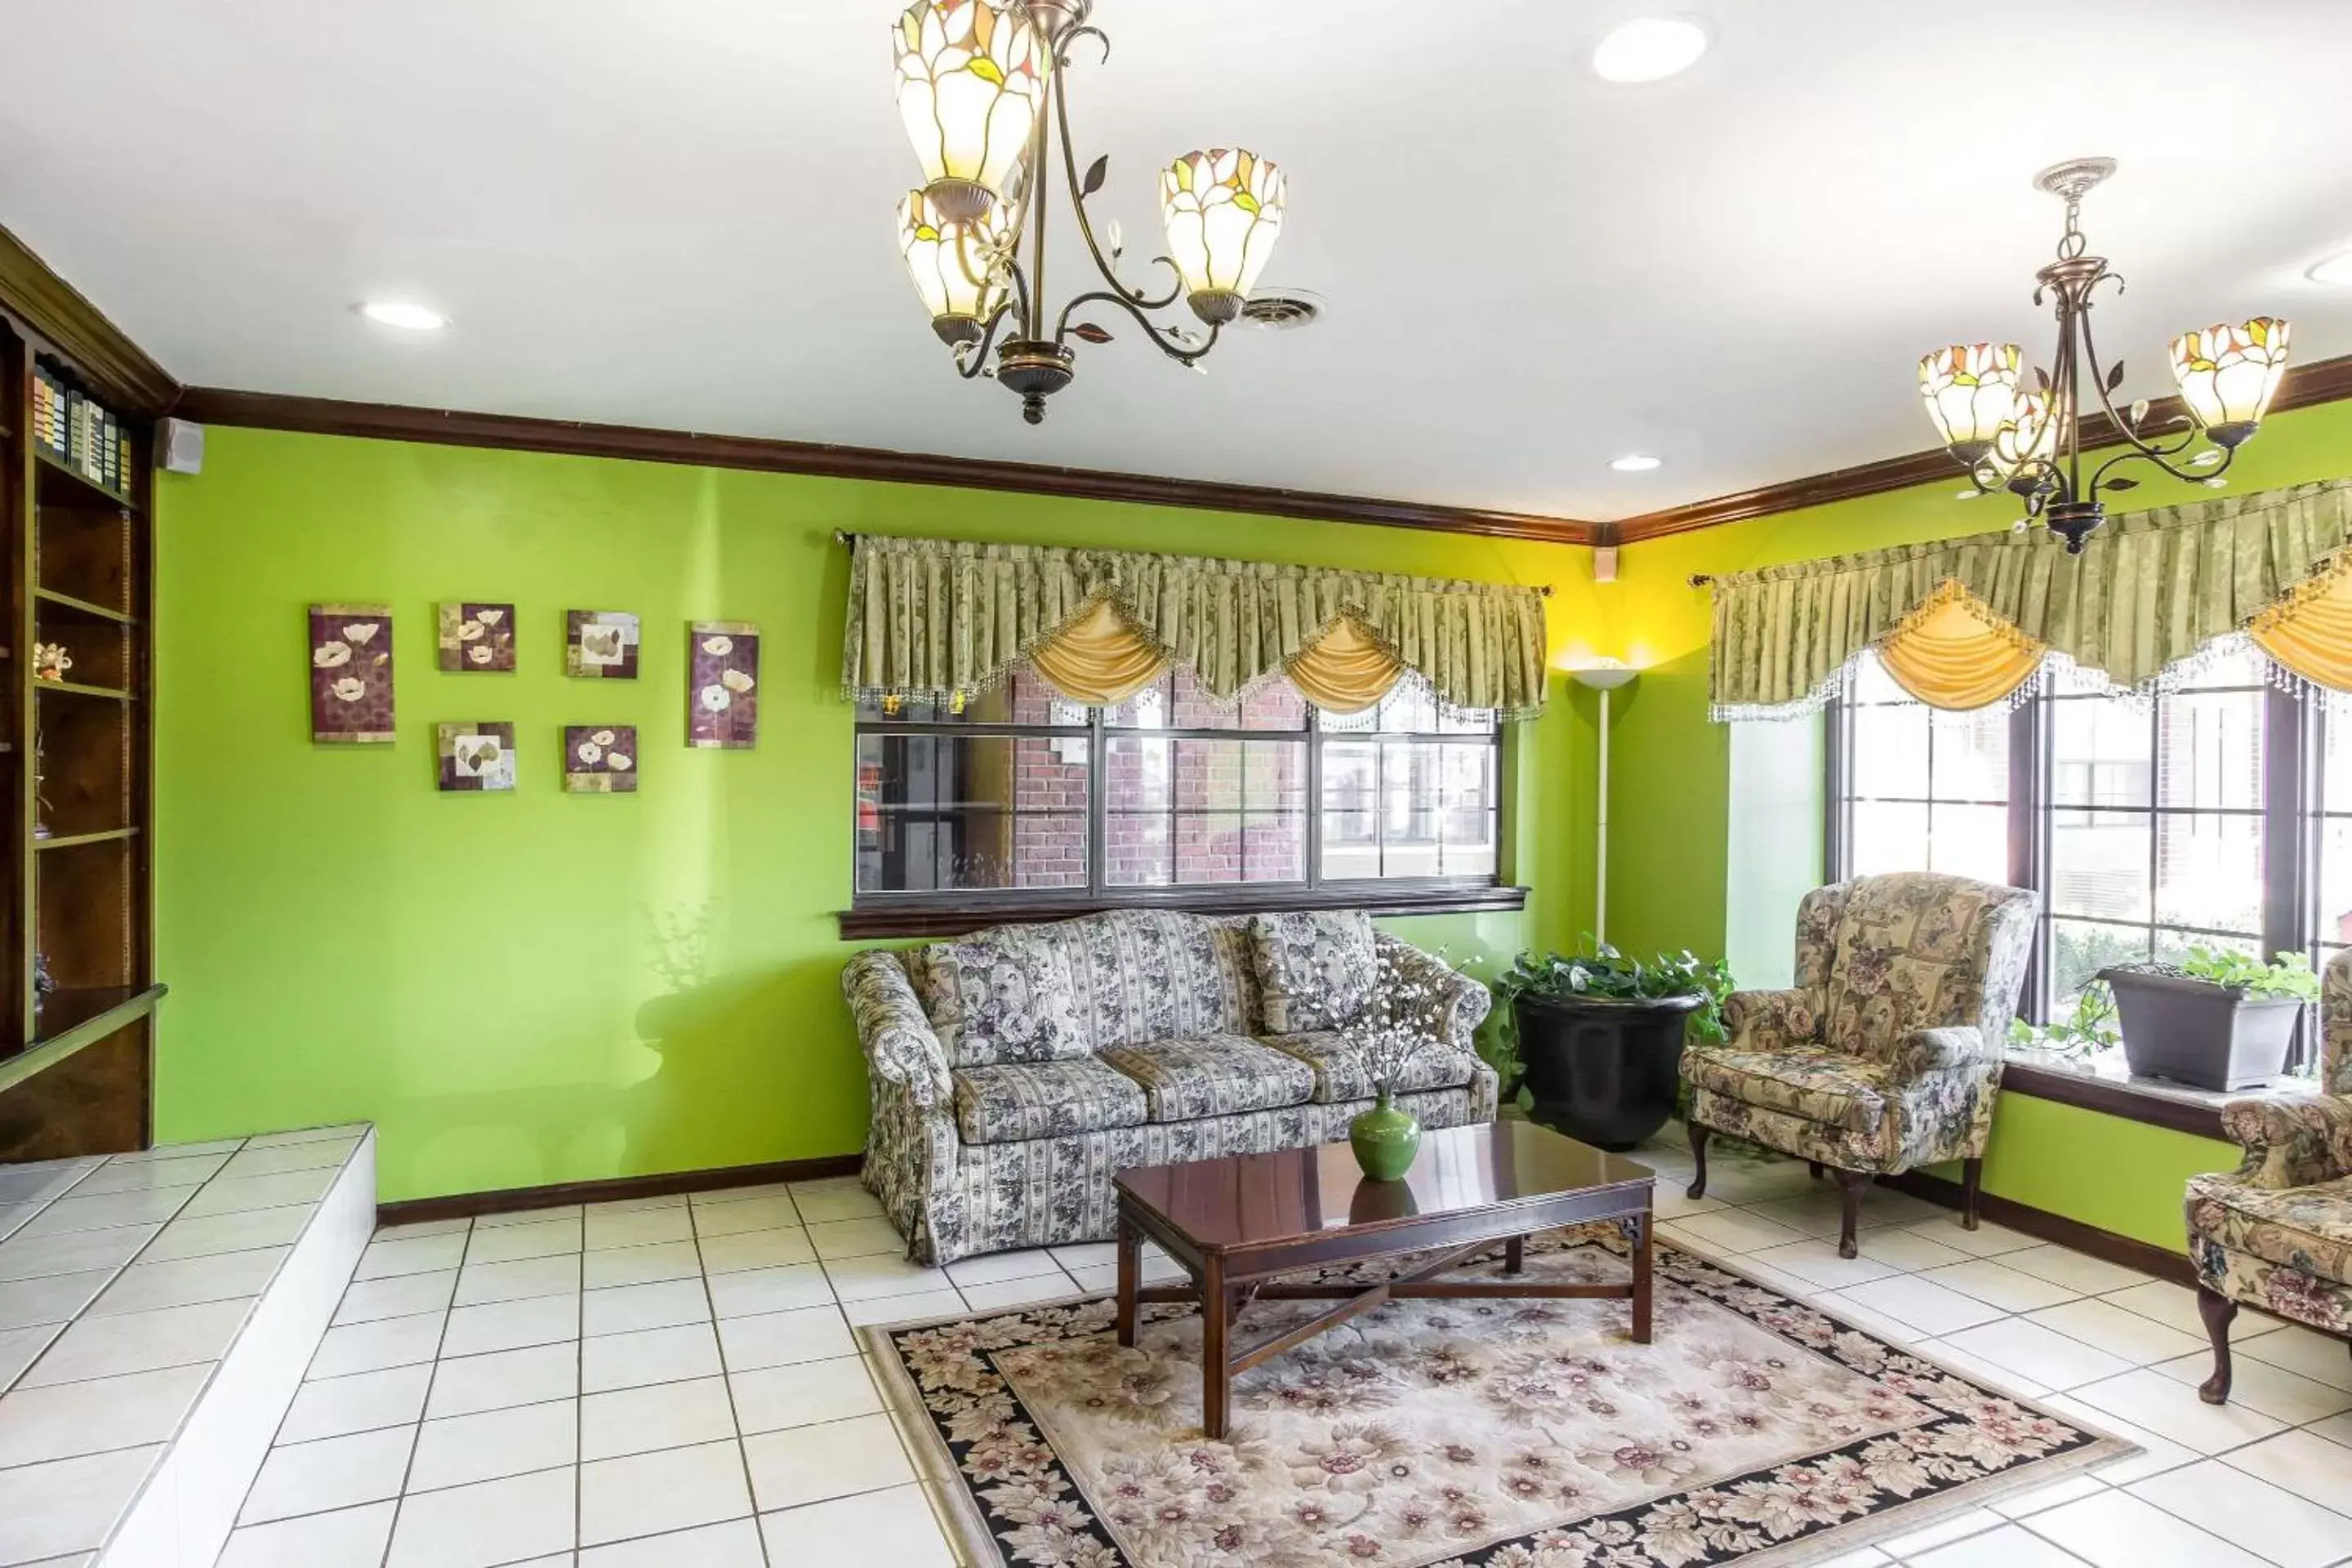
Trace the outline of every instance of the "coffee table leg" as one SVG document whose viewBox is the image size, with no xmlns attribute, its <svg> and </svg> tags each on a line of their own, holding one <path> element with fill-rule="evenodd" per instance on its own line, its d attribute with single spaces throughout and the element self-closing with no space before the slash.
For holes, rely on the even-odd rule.
<svg viewBox="0 0 2352 1568">
<path fill-rule="evenodd" d="M 1117 1343 L 1130 1349 L 1137 1343 L 1138 1300 L 1141 1234 L 1121 1213 L 1116 1237 L 1117 1272 Z"/>
<path fill-rule="evenodd" d="M 1203 1428 L 1207 1437 L 1222 1441 L 1227 1435 L 1231 1372 L 1229 1341 L 1232 1296 L 1225 1283 L 1223 1259 L 1213 1255 L 1204 1261 L 1200 1289 L 1202 1320 Z"/>
<path fill-rule="evenodd" d="M 1516 1276 L 1523 1271 L 1525 1237 L 1514 1236 L 1506 1241 L 1505 1247 L 1503 1274 Z"/>
<path fill-rule="evenodd" d="M 1632 1339 L 1638 1343 L 1650 1343 L 1653 1336 L 1653 1216 L 1646 1208 L 1638 1218 L 1638 1231 L 1633 1253 Z"/>
</svg>

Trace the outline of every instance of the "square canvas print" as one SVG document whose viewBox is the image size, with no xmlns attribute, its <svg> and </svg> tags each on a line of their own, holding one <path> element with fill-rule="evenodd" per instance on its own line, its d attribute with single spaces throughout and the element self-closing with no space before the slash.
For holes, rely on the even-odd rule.
<svg viewBox="0 0 2352 1568">
<path fill-rule="evenodd" d="M 690 625 L 688 676 L 688 744 L 696 748 L 751 749 L 756 745 L 758 694 L 759 633 L 754 624 L 708 622 Z"/>
<path fill-rule="evenodd" d="M 514 606 L 510 604 L 445 603 L 438 606 L 438 665 L 444 672 L 514 672 L 517 667 L 514 629 Z"/>
<path fill-rule="evenodd" d="M 442 721 L 437 728 L 438 787 L 445 792 L 512 791 L 516 786 L 515 726 L 509 722 L 475 722 Z"/>
<path fill-rule="evenodd" d="M 634 793 L 638 789 L 636 730 L 632 726 L 566 726 L 563 731 L 564 760 L 564 790 L 569 793 Z"/>
<path fill-rule="evenodd" d="M 631 613 L 572 610 L 566 613 L 566 673 L 572 677 L 635 679 L 638 674 L 639 618 Z"/>
<path fill-rule="evenodd" d="M 384 605 L 322 604 L 308 607 L 310 667 L 310 687 L 313 741 L 321 743 L 388 743 L 395 740 L 392 650 L 393 630 L 390 606 Z"/>
</svg>

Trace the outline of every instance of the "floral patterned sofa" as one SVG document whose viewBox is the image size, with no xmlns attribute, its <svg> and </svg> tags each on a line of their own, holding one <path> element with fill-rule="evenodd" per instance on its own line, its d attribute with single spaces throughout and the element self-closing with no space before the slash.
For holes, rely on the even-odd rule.
<svg viewBox="0 0 2352 1568">
<path fill-rule="evenodd" d="M 2228 1331 L 2241 1301 L 2327 1333 L 2352 1338 L 2352 951 L 2337 953 L 2326 968 L 2321 1005 L 2322 1046 L 2320 1093 L 2261 1097 L 2230 1102 L 2221 1110 L 2222 1130 L 2245 1151 L 2238 1171 L 2191 1177 L 2186 1201 L 2189 1244 L 2199 1279 L 2199 1304 L 2213 1346 L 2215 1370 L 2200 1392 L 2209 1404 L 2225 1403 L 2232 1382 Z"/>
<path fill-rule="evenodd" d="M 1853 1258 L 1860 1194 L 1873 1176 L 1955 1158 L 1964 1162 L 1964 1224 L 1974 1229 L 1982 1158 L 1988 1144 L 2008 1031 L 2021 989 L 2038 905 L 2031 891 L 1946 875 L 1906 873 L 1858 879 L 1810 892 L 1799 907 L 1795 989 L 1732 993 L 1726 1004 L 1727 1041 L 1687 1046 L 1681 1068 L 1692 1090 L 1688 1126 L 1698 1173 L 1689 1195 L 1704 1196 L 1708 1130 L 1742 1137 L 1836 1171 L 1845 1192 L 1840 1254 Z"/>
<path fill-rule="evenodd" d="M 1438 985 L 1422 1025 L 1433 1042 L 1410 1065 L 1398 1101 L 1432 1129 L 1493 1119 L 1497 1078 L 1472 1049 L 1472 1035 L 1492 1004 L 1486 988 L 1349 912 L 1214 918 L 1170 910 L 1121 910 L 1053 924 L 1003 927 L 905 952 L 868 951 L 848 963 L 842 981 L 868 1064 L 873 1120 L 864 1174 L 919 1262 L 934 1264 L 998 1250 L 1111 1239 L 1116 1218 L 1109 1180 L 1118 1169 L 1339 1142 L 1374 1092 L 1347 1026 L 1368 1008 L 1382 971 L 1424 974 Z"/>
</svg>

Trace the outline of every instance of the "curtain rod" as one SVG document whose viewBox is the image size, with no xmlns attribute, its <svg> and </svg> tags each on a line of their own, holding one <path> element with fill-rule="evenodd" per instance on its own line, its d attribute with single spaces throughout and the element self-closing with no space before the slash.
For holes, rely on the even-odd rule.
<svg viewBox="0 0 2352 1568">
<path fill-rule="evenodd" d="M 835 530 L 832 536 L 835 542 L 845 546 L 854 545 L 861 536 L 843 530 Z M 1550 584 L 1538 584 L 1534 587 L 1539 596 L 1548 599 L 1553 596 L 1555 591 Z"/>
</svg>

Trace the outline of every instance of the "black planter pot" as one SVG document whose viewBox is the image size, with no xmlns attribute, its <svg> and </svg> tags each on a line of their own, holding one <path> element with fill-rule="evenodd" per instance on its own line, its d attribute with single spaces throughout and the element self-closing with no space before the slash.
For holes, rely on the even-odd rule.
<svg viewBox="0 0 2352 1568">
<path fill-rule="evenodd" d="M 1582 1142 L 1611 1151 L 1625 1151 L 1657 1131 L 1675 1112 L 1679 1063 L 1687 1017 L 1704 1004 L 1697 994 L 1643 1000 L 1569 999 L 1523 994 L 1515 1003 L 1524 1085 L 1533 1097 L 1532 1119 Z"/>
</svg>

